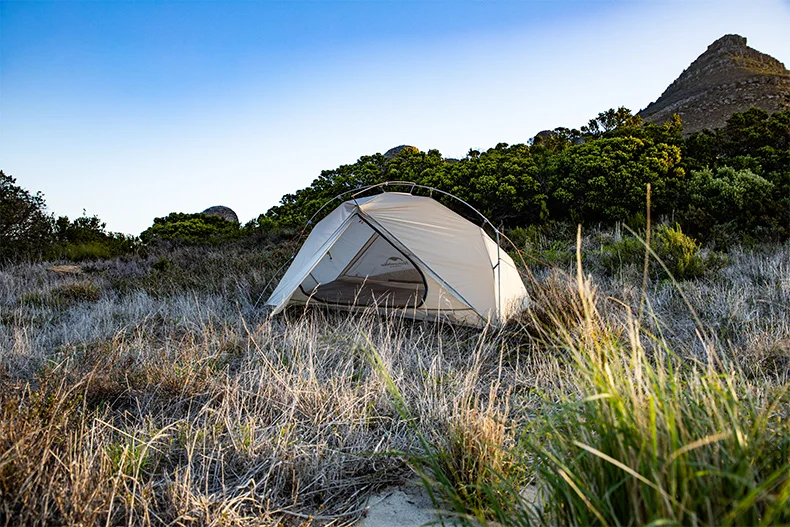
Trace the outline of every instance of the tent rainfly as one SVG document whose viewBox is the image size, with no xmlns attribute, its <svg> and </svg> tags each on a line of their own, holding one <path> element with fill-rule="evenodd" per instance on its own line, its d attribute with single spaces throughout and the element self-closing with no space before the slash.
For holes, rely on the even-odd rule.
<svg viewBox="0 0 790 527">
<path fill-rule="evenodd" d="M 329 305 L 344 309 L 377 309 L 383 313 L 398 312 L 409 318 L 434 320 L 441 319 L 468 325 L 502 324 L 527 301 L 526 290 L 512 259 L 482 229 L 431 198 L 398 192 L 384 192 L 376 195 L 345 201 L 315 226 L 266 304 L 274 315 L 290 304 L 304 305 L 310 303 Z"/>
</svg>

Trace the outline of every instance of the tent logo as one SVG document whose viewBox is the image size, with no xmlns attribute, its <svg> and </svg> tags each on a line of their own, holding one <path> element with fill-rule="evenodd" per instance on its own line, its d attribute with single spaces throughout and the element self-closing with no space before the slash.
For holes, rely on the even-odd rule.
<svg viewBox="0 0 790 527">
<path fill-rule="evenodd" d="M 386 261 L 386 262 L 381 265 L 384 267 L 399 267 L 403 266 L 408 265 L 406 261 L 399 257 L 395 256 L 390 256 Z"/>
</svg>

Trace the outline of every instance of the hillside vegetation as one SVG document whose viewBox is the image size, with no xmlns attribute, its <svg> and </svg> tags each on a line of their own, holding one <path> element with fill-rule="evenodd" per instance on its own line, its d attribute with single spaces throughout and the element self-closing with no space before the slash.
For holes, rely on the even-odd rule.
<svg viewBox="0 0 790 527">
<path fill-rule="evenodd" d="M 603 112 L 580 130 L 559 128 L 539 136 L 530 144 L 508 145 L 503 143 L 484 152 L 472 150 L 461 160 L 444 159 L 438 151 L 419 152 L 415 149 L 404 149 L 391 160 L 379 154 L 361 157 L 356 163 L 325 171 L 309 187 L 283 197 L 281 203 L 259 217 L 253 226 L 264 230 L 282 227 L 301 228 L 319 208 L 339 194 L 358 187 L 386 181 L 409 181 L 450 192 L 470 203 L 498 225 L 510 227 L 568 222 L 589 225 L 628 222 L 643 214 L 647 183 L 652 185 L 653 212 L 680 224 L 684 232 L 723 247 L 743 241 L 781 241 L 790 236 L 790 110 L 772 115 L 757 109 L 731 116 L 725 128 L 681 137 L 682 125 L 677 119 L 664 125 L 645 124 L 625 108 Z"/>
<path fill-rule="evenodd" d="M 137 238 L 106 231 L 100 218 L 84 216 L 73 220 L 46 214 L 44 195 L 31 193 L 16 185 L 16 179 L 0 172 L 0 206 L 2 222 L 0 260 L 65 258 L 76 261 L 129 254 L 158 241 L 206 244 L 246 238 L 256 240 L 287 236 L 311 226 L 334 208 L 328 205 L 308 226 L 307 221 L 326 204 L 346 191 L 387 181 L 408 181 L 455 194 L 486 215 L 496 225 L 506 229 L 525 228 L 557 230 L 557 224 L 608 225 L 624 222 L 633 226 L 644 224 L 644 205 L 647 183 L 652 186 L 652 213 L 680 226 L 683 232 L 714 248 L 725 249 L 733 245 L 783 241 L 790 237 L 790 110 L 770 115 L 756 108 L 731 117 L 724 128 L 681 137 L 682 124 L 678 118 L 661 126 L 644 122 L 625 108 L 603 112 L 579 130 L 562 128 L 540 134 L 528 144 L 509 145 L 502 143 L 482 153 L 472 149 L 464 159 L 446 159 L 436 150 L 422 152 L 414 148 L 402 148 L 393 158 L 378 154 L 361 157 L 356 163 L 325 171 L 308 187 L 282 197 L 281 203 L 242 227 L 213 215 L 174 213 L 158 219 Z M 445 199 L 445 205 L 458 209 L 458 203 Z M 408 185 L 399 190 L 414 191 Z"/>
</svg>

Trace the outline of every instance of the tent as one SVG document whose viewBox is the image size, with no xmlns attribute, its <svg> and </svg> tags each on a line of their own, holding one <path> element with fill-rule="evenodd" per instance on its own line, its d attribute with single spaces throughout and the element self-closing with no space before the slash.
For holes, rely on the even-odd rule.
<svg viewBox="0 0 790 527">
<path fill-rule="evenodd" d="M 396 311 L 409 318 L 443 320 L 480 327 L 488 323 L 500 324 L 523 305 L 527 297 L 526 289 L 512 260 L 485 231 L 432 198 L 399 192 L 384 192 L 376 195 L 345 201 L 316 225 L 267 302 L 273 316 L 289 305 L 315 303 L 346 309 L 376 309 L 387 314 Z"/>
</svg>

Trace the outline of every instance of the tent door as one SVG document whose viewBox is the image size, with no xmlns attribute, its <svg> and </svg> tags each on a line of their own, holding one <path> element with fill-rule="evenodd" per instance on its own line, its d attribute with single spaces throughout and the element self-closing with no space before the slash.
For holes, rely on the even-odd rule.
<svg viewBox="0 0 790 527">
<path fill-rule="evenodd" d="M 352 306 L 405 307 L 421 307 L 427 292 L 425 277 L 410 259 L 360 217 L 358 222 L 342 236 L 300 286 L 302 292 L 313 300 L 329 304 Z M 337 271 L 342 264 L 342 270 Z"/>
</svg>

